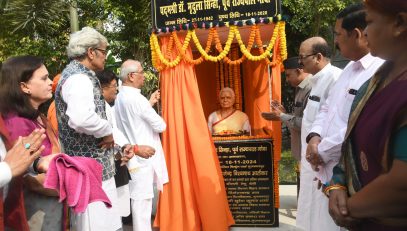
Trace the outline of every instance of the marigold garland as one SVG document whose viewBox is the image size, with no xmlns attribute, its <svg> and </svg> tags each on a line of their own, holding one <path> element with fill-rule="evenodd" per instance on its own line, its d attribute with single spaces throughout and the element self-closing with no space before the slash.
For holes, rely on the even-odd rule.
<svg viewBox="0 0 407 231">
<path fill-rule="evenodd" d="M 256 30 L 258 30 L 258 26 L 257 25 L 253 25 L 251 29 L 251 30 L 248 43 L 248 48 L 246 48 L 250 51 L 253 45 L 255 36 L 256 36 Z M 247 57 L 243 55 L 241 58 L 233 60 L 233 61 L 229 58 L 226 55 L 225 58 L 222 60 L 226 63 L 230 65 L 240 65 L 246 58 Z M 214 37 L 216 45 L 217 46 L 215 46 L 218 51 L 221 52 L 223 51 L 222 47 L 217 31 L 214 33 Z"/>
<path fill-rule="evenodd" d="M 246 58 L 252 61 L 258 61 L 265 60 L 270 65 L 282 64 L 280 63 L 287 58 L 287 54 L 285 28 L 285 21 L 278 21 L 275 25 L 269 44 L 265 50 L 262 47 L 261 39 L 259 29 L 257 25 L 252 26 L 248 43 L 246 48 L 242 40 L 240 33 L 236 26 L 232 25 L 229 28 L 229 32 L 227 40 L 223 49 L 215 27 L 210 28 L 207 43 L 205 49 L 203 49 L 196 35 L 195 30 L 189 30 L 182 45 L 182 46 L 175 32 L 172 32 L 168 46 L 164 56 L 161 51 L 157 36 L 156 34 L 152 34 L 150 38 L 150 44 L 152 55 L 153 66 L 159 71 L 163 70 L 164 68 L 177 66 L 181 60 L 183 60 L 193 65 L 199 65 L 204 59 L 209 61 L 216 62 L 223 60 L 226 63 L 230 65 L 237 65 L 242 63 Z M 240 50 L 244 55 L 240 58 L 232 61 L 227 55 L 229 53 L 232 42 L 235 37 L 238 42 Z M 198 59 L 192 59 L 185 55 L 185 52 L 190 42 L 191 36 L 194 43 L 201 55 Z M 269 58 L 272 54 L 271 52 L 278 37 L 279 41 L 279 56 L 275 62 L 270 62 Z M 213 40 L 215 40 L 215 48 L 219 51 L 219 55 L 213 56 L 208 54 Z M 260 51 L 260 55 L 256 56 L 250 53 L 255 39 Z M 175 43 L 178 53 L 174 60 L 167 59 L 173 50 L 173 43 Z"/>
<path fill-rule="evenodd" d="M 236 38 L 240 47 L 240 49 L 242 52 L 249 60 L 254 61 L 258 61 L 262 60 L 271 55 L 271 49 L 273 48 L 279 32 L 280 22 L 279 24 L 278 22 L 273 31 L 273 34 L 269 44 L 265 51 L 260 55 L 259 56 L 255 56 L 250 53 L 245 46 L 238 31 L 236 33 Z"/>
<path fill-rule="evenodd" d="M 279 35 L 280 41 L 279 39 L 280 45 L 280 53 L 281 61 L 282 61 L 286 60 L 288 56 L 287 49 L 286 39 L 285 26 L 285 22 L 283 21 L 280 22 L 281 26 L 279 28 Z"/>
<path fill-rule="evenodd" d="M 193 42 L 194 40 L 195 45 L 200 53 L 204 56 L 205 60 L 214 61 L 212 62 L 217 62 L 223 59 L 229 52 L 234 36 L 236 28 L 236 26 L 231 26 L 229 31 L 228 38 L 226 42 L 225 47 L 221 53 L 217 56 L 212 56 L 208 54 L 208 53 L 204 51 L 196 35 L 195 31 L 193 31 L 192 36 Z"/>
<path fill-rule="evenodd" d="M 162 65 L 161 64 L 159 61 L 159 59 L 157 53 L 156 51 L 155 53 L 155 43 L 153 42 L 154 38 L 154 36 L 150 36 L 150 48 L 152 52 L 152 62 L 153 66 L 158 70 L 156 71 L 160 71 L 164 69 L 166 67 Z"/>
<path fill-rule="evenodd" d="M 264 53 L 263 44 L 262 45 L 260 30 L 257 30 L 256 33 L 256 42 L 259 47 L 259 51 L 261 55 L 262 54 Z M 277 57 L 276 61 L 271 62 L 267 56 L 264 60 L 265 60 L 266 64 L 274 67 L 274 66 L 278 64 L 282 64 L 282 63 L 281 59 Z M 281 40 L 281 37 L 279 33 L 279 36 Z M 280 29 L 278 29 L 279 32 L 280 33 Z M 284 37 L 285 39 L 285 35 L 284 33 Z M 281 46 L 278 47 L 281 48 Z M 276 27 L 275 29 L 277 29 Z"/>
<path fill-rule="evenodd" d="M 157 37 L 151 36 L 153 37 L 152 40 L 151 49 L 154 49 L 154 51 L 158 57 L 161 62 L 166 66 L 169 67 L 173 67 L 179 64 L 179 63 L 181 59 L 181 55 L 179 53 L 176 58 L 176 59 L 172 61 L 168 61 L 161 52 Z M 171 45 L 172 44 L 169 44 L 169 48 Z M 183 41 L 186 42 L 187 40 Z M 152 56 L 154 56 L 153 54 Z"/>
<path fill-rule="evenodd" d="M 163 57 L 170 58 L 171 58 L 171 55 L 174 43 L 174 38 L 171 36 L 169 41 L 168 44 L 165 54 L 165 56 Z"/>
<path fill-rule="evenodd" d="M 256 43 L 258 46 L 260 54 L 263 54 L 264 53 L 263 44 L 261 39 L 261 35 L 260 30 L 256 30 Z M 270 61 L 268 57 L 265 57 L 264 61 L 265 61 L 267 65 L 270 65 Z"/>
<path fill-rule="evenodd" d="M 175 41 L 177 48 L 178 51 L 181 55 L 184 60 L 189 63 L 193 65 L 197 65 L 201 63 L 204 59 L 202 55 L 198 58 L 196 59 L 192 59 L 188 57 L 185 53 L 187 47 L 184 47 L 179 40 L 177 35 L 175 31 L 172 33 L 171 39 L 172 37 Z M 215 29 L 213 28 L 211 28 L 208 37 L 207 44 L 205 50 L 205 52 L 209 52 L 209 51 L 211 47 Z M 191 36 L 187 36 L 186 39 L 188 39 L 188 44 Z M 187 44 L 187 43 L 184 43 L 184 45 Z"/>
</svg>

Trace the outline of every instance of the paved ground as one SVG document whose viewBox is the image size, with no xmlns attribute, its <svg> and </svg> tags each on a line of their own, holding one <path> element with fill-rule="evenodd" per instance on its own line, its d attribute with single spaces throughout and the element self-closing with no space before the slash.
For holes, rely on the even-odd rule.
<svg viewBox="0 0 407 231">
<path fill-rule="evenodd" d="M 295 222 L 297 211 L 297 196 L 296 185 L 280 185 L 280 197 L 279 222 L 280 226 L 277 228 L 256 228 L 248 227 L 250 228 L 234 227 L 229 230 L 231 231 L 293 231 L 297 230 L 295 226 Z M 131 223 L 130 225 L 125 225 L 123 228 L 124 231 L 132 231 Z M 158 231 L 158 229 L 154 229 L 154 231 Z"/>
</svg>

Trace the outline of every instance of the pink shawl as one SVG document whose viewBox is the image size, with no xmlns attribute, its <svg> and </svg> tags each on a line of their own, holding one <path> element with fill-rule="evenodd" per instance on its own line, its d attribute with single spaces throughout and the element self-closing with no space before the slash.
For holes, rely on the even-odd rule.
<svg viewBox="0 0 407 231">
<path fill-rule="evenodd" d="M 43 187 L 58 190 L 60 197 L 60 202 L 66 199 L 68 206 L 73 208 L 74 213 L 80 213 L 85 211 L 89 203 L 97 201 L 103 201 L 109 209 L 112 206 L 110 201 L 106 194 L 102 188 L 102 165 L 92 158 L 82 157 L 71 157 L 65 154 L 59 154 L 50 163 L 45 182 Z"/>
</svg>

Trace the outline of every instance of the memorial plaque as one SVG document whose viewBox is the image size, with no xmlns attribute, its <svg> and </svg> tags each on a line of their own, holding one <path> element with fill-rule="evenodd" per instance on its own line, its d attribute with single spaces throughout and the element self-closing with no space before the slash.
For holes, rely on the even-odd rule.
<svg viewBox="0 0 407 231">
<path fill-rule="evenodd" d="M 226 22 L 240 20 L 245 20 L 253 18 L 261 18 L 277 16 L 281 11 L 281 4 L 280 0 L 200 0 L 196 1 L 178 0 L 151 0 L 152 10 L 153 27 L 158 28 L 180 25 L 188 23 L 221 21 Z"/>
<path fill-rule="evenodd" d="M 278 227 L 278 209 L 274 207 L 273 170 L 272 143 L 271 139 L 257 139 L 255 140 L 237 140 L 215 141 L 215 145 L 223 174 L 230 208 L 236 223 L 235 226 L 254 227 Z"/>
</svg>

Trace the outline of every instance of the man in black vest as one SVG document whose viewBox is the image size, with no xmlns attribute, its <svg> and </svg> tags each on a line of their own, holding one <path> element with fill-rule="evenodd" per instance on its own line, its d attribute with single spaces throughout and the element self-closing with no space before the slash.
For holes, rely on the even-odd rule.
<svg viewBox="0 0 407 231">
<path fill-rule="evenodd" d="M 108 208 L 101 202 L 94 202 L 89 204 L 85 212 L 77 214 L 73 213 L 73 222 L 76 230 L 117 230 L 122 227 L 121 220 L 117 207 L 117 193 L 114 178 L 115 171 L 114 160 L 114 154 L 117 152 L 112 133 L 112 126 L 108 121 L 106 115 L 105 101 L 102 95 L 102 90 L 99 81 L 95 75 L 95 71 L 100 71 L 104 69 L 105 62 L 108 50 L 107 49 L 108 43 L 106 38 L 94 29 L 86 27 L 81 30 L 72 34 L 71 35 L 67 49 L 68 57 L 72 60 L 63 71 L 55 93 L 55 98 L 58 123 L 59 136 L 63 152 L 71 156 L 80 156 L 93 158 L 103 165 L 102 187 L 112 204 L 112 208 Z"/>
</svg>

